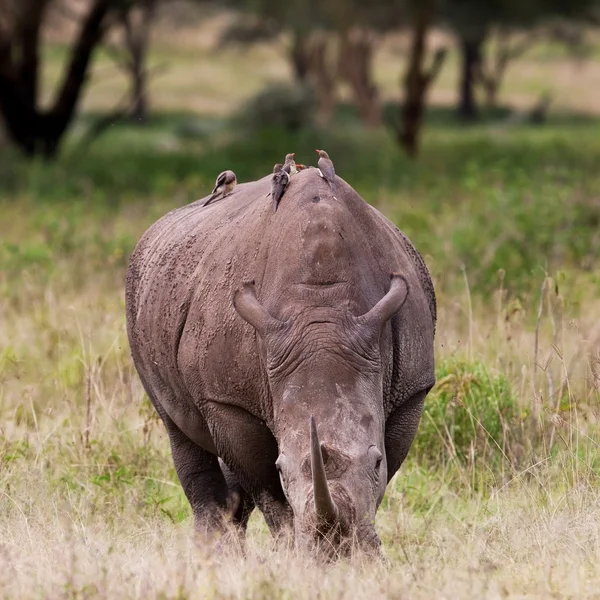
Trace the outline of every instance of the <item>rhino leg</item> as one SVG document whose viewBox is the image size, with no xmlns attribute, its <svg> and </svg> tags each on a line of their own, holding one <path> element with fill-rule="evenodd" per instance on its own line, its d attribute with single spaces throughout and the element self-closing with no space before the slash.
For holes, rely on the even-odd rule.
<svg viewBox="0 0 600 600">
<path fill-rule="evenodd" d="M 404 402 L 391 413 L 386 422 L 385 433 L 385 444 L 388 474 L 388 482 L 398 470 L 405 459 L 416 434 L 421 417 L 425 398 L 428 390 L 423 390 Z"/>
<path fill-rule="evenodd" d="M 177 474 L 193 512 L 196 532 L 206 535 L 216 531 L 225 531 L 225 517 L 228 506 L 228 487 L 217 456 L 203 449 L 188 438 L 166 414 L 161 414 L 169 435 L 172 455 Z"/>
<path fill-rule="evenodd" d="M 240 529 L 240 533 L 245 533 L 250 516 L 255 507 L 255 502 L 251 496 L 241 485 L 233 473 L 229 469 L 224 462 L 220 461 L 220 465 L 228 487 L 229 509 L 233 524 L 237 525 Z"/>
<path fill-rule="evenodd" d="M 268 491 L 264 491 L 257 499 L 257 505 L 262 513 L 266 523 L 272 535 L 277 542 L 290 543 L 293 545 L 294 527 L 294 520 L 292 508 L 287 501 L 283 501 L 278 497 Z"/>
<path fill-rule="evenodd" d="M 277 537 L 286 530 L 293 529 L 293 513 L 281 486 L 279 475 L 275 465 L 279 453 L 276 440 L 265 422 L 239 407 L 228 404 L 210 402 L 205 404 L 204 409 L 207 420 L 210 424 L 217 450 L 230 471 L 232 475 L 228 477 L 228 482 L 235 482 L 252 497 L 253 502 L 262 513 L 272 534 Z"/>
</svg>

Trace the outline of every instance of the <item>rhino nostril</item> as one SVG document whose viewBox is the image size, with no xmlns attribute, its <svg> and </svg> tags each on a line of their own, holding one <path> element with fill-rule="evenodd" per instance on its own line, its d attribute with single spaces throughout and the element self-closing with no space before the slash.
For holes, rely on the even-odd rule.
<svg viewBox="0 0 600 600">
<path fill-rule="evenodd" d="M 325 442 L 321 442 L 320 446 L 323 463 L 326 473 L 328 479 L 339 479 L 350 466 L 352 461 L 350 456 L 349 456 L 339 449 L 333 447 Z M 307 474 L 310 474 L 310 470 L 307 470 Z M 310 467 L 310 463 L 306 466 Z"/>
</svg>

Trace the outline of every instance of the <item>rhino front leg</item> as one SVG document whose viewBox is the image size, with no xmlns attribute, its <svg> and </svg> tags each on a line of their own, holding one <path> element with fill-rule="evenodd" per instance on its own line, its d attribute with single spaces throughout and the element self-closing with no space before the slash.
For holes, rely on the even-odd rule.
<svg viewBox="0 0 600 600">
<path fill-rule="evenodd" d="M 276 537 L 293 530 L 293 513 L 281 486 L 279 475 L 275 465 L 278 455 L 278 447 L 275 438 L 265 422 L 240 407 L 228 404 L 210 402 L 204 407 L 217 450 L 230 471 L 229 476 L 224 469 L 229 486 L 234 482 L 245 492 L 250 495 L 257 508 L 261 511 L 272 534 Z"/>
<path fill-rule="evenodd" d="M 416 394 L 399 406 L 391 413 L 386 422 L 385 431 L 385 446 L 388 473 L 388 483 L 404 461 L 415 437 L 421 417 L 424 404 L 424 400 L 428 390 L 425 390 Z"/>
<path fill-rule="evenodd" d="M 166 414 L 163 419 L 169 435 L 173 460 L 177 474 L 193 512 L 196 531 L 203 535 L 209 535 L 215 532 L 225 532 L 226 515 L 228 511 L 228 486 L 220 466 L 218 457 L 202 448 L 186 437 L 171 419 Z"/>
<path fill-rule="evenodd" d="M 251 496 L 241 485 L 235 476 L 222 460 L 220 460 L 220 466 L 225 478 L 228 487 L 229 509 L 233 523 L 240 528 L 240 533 L 244 534 L 251 514 L 255 507 L 255 502 Z"/>
</svg>

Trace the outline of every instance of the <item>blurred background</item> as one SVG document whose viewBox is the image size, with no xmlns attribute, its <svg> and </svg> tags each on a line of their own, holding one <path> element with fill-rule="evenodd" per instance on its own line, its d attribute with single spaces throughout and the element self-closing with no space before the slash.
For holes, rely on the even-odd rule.
<svg viewBox="0 0 600 600">
<path fill-rule="evenodd" d="M 436 340 L 437 384 L 428 397 L 419 435 L 398 478 L 390 485 L 380 513 L 384 544 L 419 556 L 447 569 L 449 598 L 463 548 L 476 539 L 474 550 L 506 566 L 506 582 L 542 580 L 556 559 L 566 569 L 571 561 L 598 587 L 598 500 L 600 365 L 600 0 L 205 0 L 0 0 L 0 491 L 0 537 L 21 548 L 33 545 L 31 557 L 0 553 L 22 576 L 10 581 L 12 597 L 26 597 L 31 582 L 54 592 L 73 575 L 39 567 L 63 559 L 66 531 L 84 556 L 100 536 L 130 535 L 137 544 L 158 527 L 189 519 L 189 508 L 174 472 L 167 439 L 132 367 L 125 330 L 124 281 L 128 256 L 144 230 L 165 212 L 209 194 L 220 171 L 232 168 L 241 182 L 264 177 L 291 151 L 301 163 L 316 165 L 316 148 L 327 149 L 340 176 L 404 231 L 422 253 L 432 273 L 439 305 Z M 124 559 L 118 552 L 111 558 L 90 560 L 79 576 L 96 583 L 104 565 L 119 585 Z M 504 505 L 487 502 L 500 490 L 517 494 L 516 505 L 533 507 L 532 532 Z M 423 538 L 438 549 L 437 526 L 454 531 L 457 552 L 419 554 Z M 564 529 L 576 536 L 564 545 L 550 525 L 564 510 Z M 413 577 L 398 549 L 394 565 L 409 590 Z M 506 530 L 479 518 L 480 510 L 501 515 Z M 161 557 L 139 568 L 154 575 L 165 566 Z M 522 545 L 524 539 L 539 539 L 552 555 Z M 573 503 L 554 494 L 579 490 Z M 454 514 L 465 515 L 466 529 L 458 528 Z M 288 574 L 282 562 L 280 582 L 285 589 Z M 308 593 L 315 597 L 321 583 L 315 579 Z M 556 577 L 567 586 L 572 577 Z"/>
<path fill-rule="evenodd" d="M 0 194 L 5 202 L 38 215 L 30 223 L 42 237 L 4 231 L 0 259 L 7 267 L 48 263 L 78 244 L 77 212 L 142 210 L 144 215 L 115 232 L 111 226 L 97 229 L 100 256 L 119 254 L 123 261 L 145 225 L 164 211 L 208 194 L 218 172 L 231 167 L 241 181 L 263 177 L 287 151 L 296 151 L 298 161 L 313 164 L 315 146 L 327 148 L 341 176 L 390 217 L 429 255 L 445 286 L 466 267 L 473 287 L 488 292 L 497 288 L 499 268 L 506 286 L 517 293 L 537 290 L 545 274 L 574 268 L 592 274 L 600 240 L 597 160 L 600 104 L 600 4 L 594 0 L 544 1 L 407 0 L 246 1 L 158 0 L 2 0 L 0 15 Z"/>
<path fill-rule="evenodd" d="M 600 241 L 597 161 L 600 103 L 600 4 L 593 0 L 523 2 L 496 0 L 483 4 L 474 0 L 375 0 L 369 3 L 338 0 L 277 2 L 268 0 L 2 0 L 0 19 L 0 103 L 2 151 L 0 189 L 3 199 L 38 209 L 41 204 L 70 206 L 57 221 L 37 222 L 52 243 L 13 247 L 11 235 L 1 244 L 2 262 L 54 259 L 62 243 L 77 245 L 74 216 L 83 205 L 87 214 L 110 207 L 121 212 L 125 204 L 141 206 L 153 216 L 209 193 L 218 172 L 231 167 L 241 181 L 263 177 L 287 151 L 296 151 L 299 162 L 313 163 L 315 146 L 327 148 L 343 178 L 400 225 L 442 273 L 460 275 L 464 264 L 476 289 L 495 290 L 499 268 L 511 291 L 538 289 L 541 276 L 572 267 L 591 273 Z M 125 257 L 142 229 L 134 225 L 103 240 Z"/>
</svg>

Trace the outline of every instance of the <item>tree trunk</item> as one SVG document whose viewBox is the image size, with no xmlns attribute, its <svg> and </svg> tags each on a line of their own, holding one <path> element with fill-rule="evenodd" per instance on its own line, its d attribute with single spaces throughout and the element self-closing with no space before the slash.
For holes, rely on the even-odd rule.
<svg viewBox="0 0 600 600">
<path fill-rule="evenodd" d="M 484 89 L 487 108 L 496 108 L 498 93 L 509 63 L 520 56 L 533 44 L 538 37 L 534 34 L 530 33 L 519 43 L 511 43 L 511 37 L 510 32 L 504 29 L 499 29 L 496 34 L 496 50 L 492 56 L 489 49 L 486 56 L 481 55 L 479 63 L 477 67 L 477 79 Z"/>
<path fill-rule="evenodd" d="M 31 1 L 31 10 L 24 11 L 25 19 L 33 19 L 37 24 L 31 22 L 25 27 L 14 29 L 21 33 L 10 39 L 0 39 L 0 112 L 4 118 L 7 131 L 12 141 L 25 155 L 32 156 L 39 153 L 46 158 L 53 158 L 56 154 L 61 140 L 72 120 L 83 88 L 92 54 L 104 34 L 103 23 L 110 7 L 110 0 L 95 0 L 84 20 L 81 30 L 72 48 L 68 65 L 56 99 L 49 110 L 43 112 L 39 105 L 38 91 L 40 30 L 46 2 Z"/>
<path fill-rule="evenodd" d="M 316 90 L 317 98 L 317 116 L 319 121 L 324 124 L 329 122 L 332 117 L 336 102 L 335 88 L 336 86 L 336 75 L 335 71 L 331 66 L 328 60 L 329 41 L 328 37 L 314 36 L 308 53 L 309 59 L 309 76 L 313 82 Z"/>
<path fill-rule="evenodd" d="M 292 65 L 295 79 L 300 83 L 305 83 L 309 74 L 310 64 L 310 50 L 309 46 L 310 42 L 309 35 L 296 30 L 293 34 L 293 42 L 290 55 Z"/>
<path fill-rule="evenodd" d="M 369 33 L 360 29 L 355 29 L 340 33 L 340 45 L 338 65 L 338 72 L 350 85 L 363 122 L 369 127 L 375 127 L 381 123 L 381 109 L 378 91 L 373 81 L 372 75 L 373 53 L 374 40 Z"/>
<path fill-rule="evenodd" d="M 147 87 L 146 78 L 146 72 L 138 67 L 133 75 L 133 88 L 132 92 L 133 98 L 133 104 L 131 114 L 132 120 L 137 123 L 143 123 L 147 121 L 148 115 Z"/>
<path fill-rule="evenodd" d="M 147 80 L 146 61 L 151 25 L 155 14 L 156 0 L 145 0 L 140 7 L 140 13 L 136 23 L 131 9 L 124 11 L 122 18 L 125 35 L 125 41 L 129 54 L 128 68 L 131 79 L 131 118 L 137 123 L 144 123 L 148 116 L 148 103 Z"/>
<path fill-rule="evenodd" d="M 401 108 L 399 129 L 397 133 L 398 141 L 410 157 L 416 157 L 418 150 L 419 135 L 422 125 L 428 88 L 439 72 L 445 58 L 445 49 L 438 50 L 429 69 L 425 71 L 423 66 L 426 50 L 426 36 L 434 14 L 434 0 L 421 0 L 414 4 L 414 18 L 409 63 L 404 79 L 405 98 Z"/>
<path fill-rule="evenodd" d="M 18 147 L 26 156 L 34 156 L 36 147 L 36 130 L 37 114 L 19 101 L 19 96 L 15 89 L 19 84 L 7 77 L 0 75 L 0 110 L 3 116 L 7 134 L 12 143 Z"/>
<path fill-rule="evenodd" d="M 499 86 L 499 82 L 495 81 L 488 81 L 483 83 L 485 94 L 485 104 L 488 110 L 497 108 L 497 99 Z"/>
<path fill-rule="evenodd" d="M 46 145 L 50 153 L 46 156 L 53 157 L 56 153 L 59 144 L 74 116 L 87 76 L 88 70 L 93 52 L 102 39 L 104 32 L 103 24 L 111 5 L 111 0 L 96 0 L 86 16 L 79 34 L 71 51 L 70 61 L 58 97 L 47 115 L 48 123 L 46 130 Z"/>
<path fill-rule="evenodd" d="M 475 86 L 477 74 L 481 60 L 481 49 L 483 41 L 483 37 L 470 37 L 462 36 L 460 40 L 461 64 L 461 71 L 459 95 L 458 115 L 467 120 L 474 120 L 477 116 L 478 112 L 475 97 Z"/>
<path fill-rule="evenodd" d="M 48 0 L 25 0 L 19 10 L 15 10 L 13 14 L 14 22 L 12 28 L 5 21 L 0 32 L 0 111 L 4 118 L 7 133 L 11 141 L 22 149 L 27 156 L 35 154 L 36 131 L 38 124 L 36 109 L 38 86 L 40 30 Z"/>
</svg>

